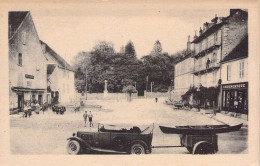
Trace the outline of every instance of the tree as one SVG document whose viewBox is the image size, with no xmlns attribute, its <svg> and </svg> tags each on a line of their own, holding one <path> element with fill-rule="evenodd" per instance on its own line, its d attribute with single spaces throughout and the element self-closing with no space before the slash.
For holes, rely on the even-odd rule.
<svg viewBox="0 0 260 166">
<path fill-rule="evenodd" d="M 92 51 L 92 52 L 96 52 L 109 53 L 113 53 L 115 52 L 114 49 L 113 43 L 105 41 L 99 41 L 94 47 Z"/>
<path fill-rule="evenodd" d="M 134 47 L 134 43 L 133 45 L 132 41 L 129 41 L 125 47 L 125 54 L 129 54 L 133 56 L 136 56 L 136 52 Z"/>
<path fill-rule="evenodd" d="M 135 87 L 132 85 L 127 85 L 129 86 L 125 86 L 123 89 L 123 92 L 127 93 L 127 99 L 130 103 L 131 99 L 131 95 L 132 93 L 136 93 L 137 92 Z"/>
<path fill-rule="evenodd" d="M 164 92 L 168 91 L 168 88 L 171 84 L 172 79 L 173 81 L 174 75 L 174 69 L 173 58 L 168 55 L 168 53 L 164 53 L 159 56 L 156 56 L 148 55 L 141 58 L 142 61 L 144 66 L 144 71 L 145 75 L 149 77 L 149 82 L 154 82 L 154 86 L 153 87 L 154 91 Z"/>
<path fill-rule="evenodd" d="M 153 49 L 150 54 L 150 55 L 155 56 L 161 55 L 162 51 L 162 47 L 160 42 L 161 41 L 157 40 L 154 45 L 153 48 Z"/>
</svg>

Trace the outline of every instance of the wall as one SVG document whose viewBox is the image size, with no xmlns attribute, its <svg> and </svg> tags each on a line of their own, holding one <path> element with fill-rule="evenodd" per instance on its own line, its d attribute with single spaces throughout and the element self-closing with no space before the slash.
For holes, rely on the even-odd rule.
<svg viewBox="0 0 260 166">
<path fill-rule="evenodd" d="M 127 96 L 126 93 L 108 93 L 105 97 L 104 93 L 87 93 L 87 100 L 127 100 Z M 76 93 L 75 95 L 75 99 L 77 100 L 82 99 L 86 99 L 86 95 L 85 93 L 82 97 L 82 94 L 80 93 Z M 137 93 L 134 93 L 130 96 L 132 96 L 132 98 L 137 98 Z"/>
<path fill-rule="evenodd" d="M 242 59 L 226 63 L 222 64 L 221 74 L 222 76 L 222 84 L 228 84 L 242 82 L 247 82 L 248 80 L 248 58 L 243 58 L 245 59 Z M 240 69 L 240 62 L 243 61 L 244 61 L 244 77 L 242 78 L 239 77 Z M 231 65 L 231 78 L 228 82 L 227 77 L 227 65 Z"/>
<path fill-rule="evenodd" d="M 43 54 L 37 32 L 34 26 L 32 18 L 29 12 L 21 26 L 14 35 L 9 41 L 9 82 L 10 90 L 9 92 L 10 108 L 18 107 L 18 101 L 17 94 L 11 90 L 11 87 L 19 87 L 35 89 L 42 89 L 46 89 L 47 86 L 47 71 L 46 73 L 47 68 L 46 59 Z M 18 66 L 18 54 L 22 52 L 22 66 Z M 34 79 L 25 78 L 25 74 L 34 76 Z M 25 34 L 25 42 L 23 42 L 22 34 Z M 43 102 L 45 102 L 45 94 L 46 90 L 45 90 L 43 96 Z"/>
<path fill-rule="evenodd" d="M 226 56 L 240 43 L 241 39 L 242 39 L 247 35 L 248 31 L 248 20 L 247 16 L 243 15 L 242 16 L 242 12 L 238 11 L 238 13 L 229 18 L 228 21 L 229 23 L 222 28 L 222 59 Z"/>
</svg>

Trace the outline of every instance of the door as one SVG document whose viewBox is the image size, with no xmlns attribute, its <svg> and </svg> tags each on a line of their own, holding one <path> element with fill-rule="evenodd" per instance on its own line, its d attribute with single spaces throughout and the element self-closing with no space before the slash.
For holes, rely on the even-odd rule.
<svg viewBox="0 0 260 166">
<path fill-rule="evenodd" d="M 21 110 L 24 106 L 24 95 L 22 94 L 23 95 L 18 95 L 18 108 L 21 112 Z"/>
<path fill-rule="evenodd" d="M 42 105 L 42 95 L 38 95 L 38 101 L 39 105 Z"/>
</svg>

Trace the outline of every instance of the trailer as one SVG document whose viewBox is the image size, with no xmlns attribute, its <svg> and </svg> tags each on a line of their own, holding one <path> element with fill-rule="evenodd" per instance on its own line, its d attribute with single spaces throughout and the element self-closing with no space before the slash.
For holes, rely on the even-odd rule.
<svg viewBox="0 0 260 166">
<path fill-rule="evenodd" d="M 218 136 L 217 134 L 230 132 L 239 130 L 242 126 L 244 124 L 240 124 L 232 126 L 228 125 L 214 125 L 192 126 L 179 126 L 171 127 L 159 126 L 162 132 L 166 134 L 179 134 L 180 140 L 180 145 L 178 146 L 152 146 L 152 148 L 161 148 L 182 147 L 186 147 L 187 150 L 192 154 L 215 154 L 218 150 Z"/>
</svg>

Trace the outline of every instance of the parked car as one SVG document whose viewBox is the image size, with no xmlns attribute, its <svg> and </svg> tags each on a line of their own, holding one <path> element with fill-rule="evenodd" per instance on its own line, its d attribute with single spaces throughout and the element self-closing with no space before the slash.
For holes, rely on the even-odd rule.
<svg viewBox="0 0 260 166">
<path fill-rule="evenodd" d="M 117 153 L 121 153 L 140 154 L 151 153 L 151 145 L 153 134 L 153 127 L 149 126 L 142 131 L 138 128 L 140 127 L 134 126 L 129 129 L 123 128 L 118 128 L 113 125 L 108 125 L 106 126 L 102 124 L 98 124 L 98 130 L 95 132 L 81 130 L 76 132 L 78 133 L 73 133 L 73 137 L 68 138 L 67 150 L 68 154 L 78 154 L 84 152 L 99 151 L 104 152 Z"/>
</svg>

